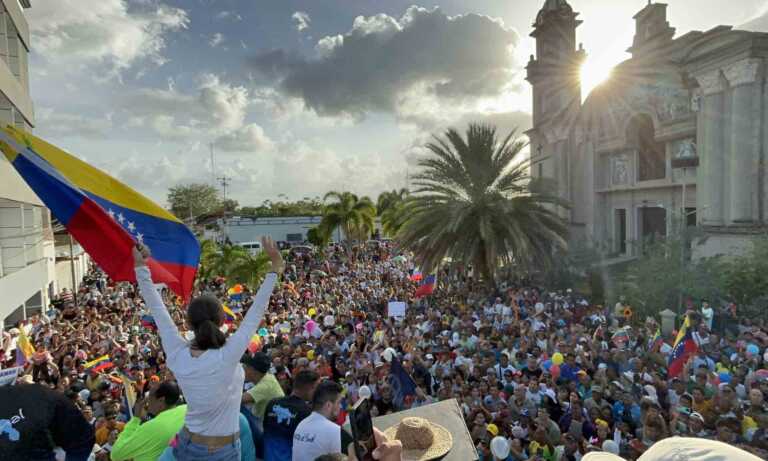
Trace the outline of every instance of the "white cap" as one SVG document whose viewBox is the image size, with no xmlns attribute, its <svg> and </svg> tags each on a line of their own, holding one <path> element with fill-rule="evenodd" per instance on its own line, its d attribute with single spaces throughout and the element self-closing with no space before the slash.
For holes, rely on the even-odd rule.
<svg viewBox="0 0 768 461">
<path fill-rule="evenodd" d="M 619 447 L 614 440 L 607 440 L 603 442 L 602 447 L 602 451 L 616 455 L 620 454 L 619 453 Z"/>
<path fill-rule="evenodd" d="M 392 362 L 393 358 L 396 357 L 397 354 L 394 348 L 389 347 L 387 348 L 386 348 L 382 355 L 386 362 Z"/>
<path fill-rule="evenodd" d="M 359 398 L 363 399 L 366 398 L 370 398 L 372 394 L 371 389 L 366 385 L 364 385 L 360 387 L 358 392 Z"/>
<path fill-rule="evenodd" d="M 491 441 L 490 446 L 492 454 L 495 458 L 501 460 L 505 460 L 509 456 L 510 452 L 510 447 L 509 443 L 506 438 L 499 436 L 495 436 Z"/>
</svg>

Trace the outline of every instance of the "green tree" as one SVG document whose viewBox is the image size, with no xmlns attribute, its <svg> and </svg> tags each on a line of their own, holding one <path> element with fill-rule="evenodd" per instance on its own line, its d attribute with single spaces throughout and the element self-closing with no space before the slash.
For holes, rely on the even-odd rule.
<svg viewBox="0 0 768 461">
<path fill-rule="evenodd" d="M 762 236 L 753 240 L 751 247 L 741 255 L 727 259 L 723 265 L 723 289 L 728 300 L 735 302 L 739 307 L 742 314 L 746 312 L 765 315 L 764 308 L 768 299 L 768 237 Z"/>
<path fill-rule="evenodd" d="M 315 247 L 323 248 L 327 246 L 329 241 L 330 241 L 332 232 L 328 229 L 322 225 L 318 225 L 309 229 L 307 232 L 307 239 L 311 244 L 317 246 Z"/>
<path fill-rule="evenodd" d="M 274 202 L 270 200 L 263 201 L 261 205 L 254 207 L 249 206 L 240 208 L 239 212 L 244 216 L 259 217 L 274 217 L 297 216 L 321 216 L 323 211 L 323 204 L 320 197 L 305 197 L 300 200 L 296 201 L 279 200 Z"/>
<path fill-rule="evenodd" d="M 397 234 L 404 225 L 410 215 L 410 209 L 411 205 L 409 199 L 406 198 L 397 202 L 385 209 L 380 215 L 381 219 L 382 229 L 385 235 L 392 237 L 396 236 Z"/>
<path fill-rule="evenodd" d="M 447 130 L 444 137 L 435 137 L 433 142 L 425 145 L 432 155 L 419 161 L 420 171 L 414 178 L 416 187 L 411 200 L 410 216 L 398 235 L 399 241 L 414 251 L 422 267 L 428 270 L 436 267 L 447 257 L 467 263 L 472 263 L 489 285 L 494 283 L 494 277 L 500 265 L 516 264 L 519 268 L 550 264 L 555 249 L 566 247 L 567 225 L 556 211 L 558 206 L 565 206 L 560 199 L 546 192 L 535 192 L 530 189 L 529 165 L 519 158 L 526 144 L 513 130 L 506 138 L 498 140 L 494 126 L 470 124 L 465 139 L 454 129 Z"/>
<path fill-rule="evenodd" d="M 219 249 L 218 245 L 212 240 L 204 240 L 200 242 L 200 261 L 198 273 L 198 277 L 207 279 L 215 275 L 213 272 L 213 263 L 215 259 L 215 256 Z"/>
<path fill-rule="evenodd" d="M 237 258 L 235 264 L 230 267 L 228 272 L 225 274 L 228 279 L 228 284 L 232 285 L 236 283 L 244 283 L 252 288 L 256 287 L 260 284 L 264 277 L 271 267 L 271 263 L 268 256 L 265 252 L 261 252 L 254 256 L 247 253 L 242 257 Z"/>
<path fill-rule="evenodd" d="M 193 183 L 191 184 L 181 184 L 170 188 L 167 195 L 167 200 L 170 210 L 173 214 L 181 219 L 195 218 L 203 214 L 211 213 L 220 210 L 222 205 L 218 192 L 214 187 L 207 184 L 199 183 Z"/>
<path fill-rule="evenodd" d="M 352 239 L 364 240 L 373 232 L 375 225 L 376 209 L 371 199 L 365 196 L 361 197 L 349 192 L 337 192 L 333 191 L 327 193 L 324 198 L 326 202 L 321 225 L 331 232 L 340 227 L 344 233 L 348 248 Z"/>
<path fill-rule="evenodd" d="M 409 193 L 407 189 L 403 188 L 399 190 L 394 190 L 382 192 L 378 197 L 376 206 L 378 215 L 381 216 L 388 210 L 396 206 L 405 200 Z"/>
</svg>

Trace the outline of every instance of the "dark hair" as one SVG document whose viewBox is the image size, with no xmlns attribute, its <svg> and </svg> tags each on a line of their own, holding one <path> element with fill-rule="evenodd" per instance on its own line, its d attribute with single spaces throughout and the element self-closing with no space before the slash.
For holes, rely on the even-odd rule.
<svg viewBox="0 0 768 461">
<path fill-rule="evenodd" d="M 271 361 L 265 353 L 261 352 L 257 352 L 256 354 L 252 356 L 249 354 L 244 354 L 241 360 L 243 364 L 252 368 L 256 371 L 262 374 L 266 374 L 269 370 L 271 365 Z"/>
<path fill-rule="evenodd" d="M 219 302 L 214 296 L 208 295 L 203 295 L 192 300 L 189 305 L 187 311 L 187 317 L 195 335 L 194 342 L 195 347 L 201 350 L 216 349 L 220 348 L 225 344 L 226 338 L 219 328 L 223 320 L 223 312 Z"/>
<path fill-rule="evenodd" d="M 325 454 L 315 458 L 314 461 L 346 461 L 348 458 L 344 455 L 340 453 L 335 453 L 331 454 Z"/>
<path fill-rule="evenodd" d="M 312 404 L 313 410 L 318 410 L 322 408 L 326 402 L 335 402 L 338 397 L 343 391 L 342 386 L 337 382 L 330 380 L 325 380 L 318 385 L 313 396 Z"/>
<path fill-rule="evenodd" d="M 317 372 L 310 370 L 306 369 L 298 372 L 295 377 L 293 383 L 294 389 L 304 389 L 315 384 L 320 378 L 319 374 Z"/>
<path fill-rule="evenodd" d="M 181 394 L 180 390 L 178 386 L 175 382 L 171 381 L 164 381 L 155 389 L 154 394 L 154 398 L 159 399 L 163 399 L 167 406 L 171 406 L 176 405 L 179 400 Z"/>
</svg>

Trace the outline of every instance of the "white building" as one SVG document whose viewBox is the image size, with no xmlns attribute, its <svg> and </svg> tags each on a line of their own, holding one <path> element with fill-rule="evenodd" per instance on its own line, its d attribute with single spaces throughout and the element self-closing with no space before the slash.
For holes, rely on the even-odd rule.
<svg viewBox="0 0 768 461">
<path fill-rule="evenodd" d="M 234 244 L 257 241 L 263 236 L 267 236 L 276 241 L 283 241 L 296 244 L 306 241 L 308 230 L 320 223 L 322 217 L 300 216 L 298 217 L 264 217 L 258 218 L 236 217 L 226 219 L 223 226 L 224 232 L 224 238 L 228 238 Z M 332 240 L 339 241 L 338 235 L 334 234 Z"/>
<path fill-rule="evenodd" d="M 50 294 L 55 290 L 55 256 L 54 241 L 49 211 L 31 190 L 4 157 L 0 157 L 0 322 L 13 322 L 39 310 L 43 306 L 47 305 Z M 0 0 L 0 77 L 0 124 L 5 125 L 10 124 L 25 130 L 31 130 L 34 126 L 33 106 L 29 91 L 28 56 L 30 45 L 30 32 L 22 9 L 31 7 L 29 0 Z"/>
</svg>

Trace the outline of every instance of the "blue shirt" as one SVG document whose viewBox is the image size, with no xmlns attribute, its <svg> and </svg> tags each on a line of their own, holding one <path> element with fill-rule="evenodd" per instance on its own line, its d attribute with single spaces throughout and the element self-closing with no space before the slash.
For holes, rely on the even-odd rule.
<svg viewBox="0 0 768 461">
<path fill-rule="evenodd" d="M 576 374 L 581 368 L 576 364 L 571 366 L 565 363 L 560 366 L 560 377 L 567 380 L 572 381 L 578 379 Z"/>
</svg>

